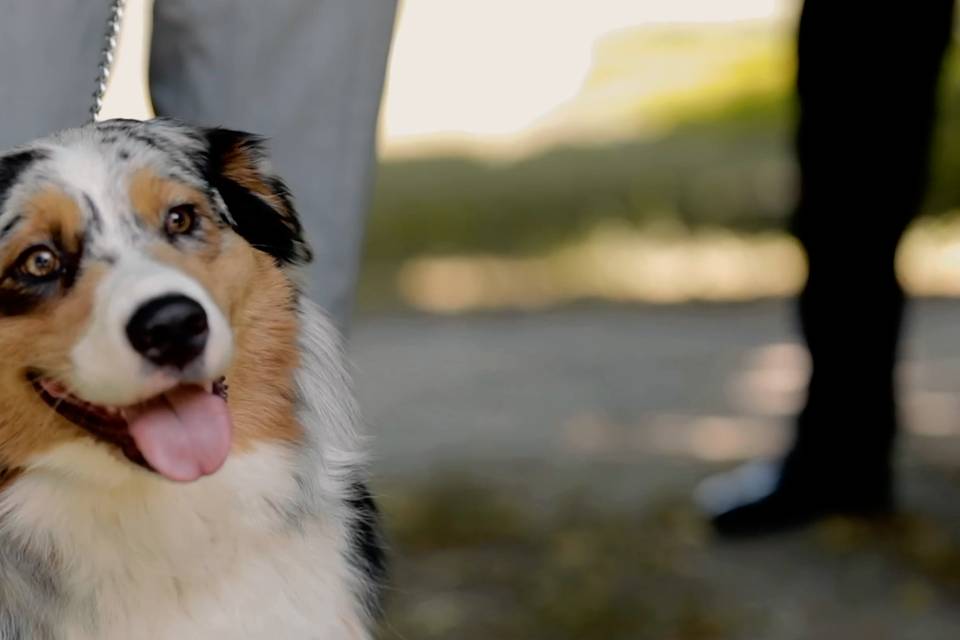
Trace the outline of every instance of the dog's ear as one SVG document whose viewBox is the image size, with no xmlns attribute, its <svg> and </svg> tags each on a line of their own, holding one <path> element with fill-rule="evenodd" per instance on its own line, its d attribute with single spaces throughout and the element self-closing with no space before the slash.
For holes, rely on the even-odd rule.
<svg viewBox="0 0 960 640">
<path fill-rule="evenodd" d="M 45 157 L 46 154 L 38 150 L 29 150 L 17 151 L 4 155 L 0 155 L 0 207 L 3 204 L 10 189 L 23 172 L 34 162 Z"/>
<path fill-rule="evenodd" d="M 219 128 L 205 130 L 207 153 L 205 171 L 207 180 L 219 193 L 227 207 L 234 230 L 254 247 L 271 255 L 280 265 L 301 264 L 311 261 L 312 255 L 286 185 L 270 169 L 263 139 L 251 134 Z"/>
</svg>

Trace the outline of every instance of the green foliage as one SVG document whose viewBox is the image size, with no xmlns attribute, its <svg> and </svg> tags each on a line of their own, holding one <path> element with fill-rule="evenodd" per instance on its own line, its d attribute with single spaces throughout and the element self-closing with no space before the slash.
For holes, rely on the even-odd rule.
<svg viewBox="0 0 960 640">
<path fill-rule="evenodd" d="M 510 164 L 489 164 L 462 158 L 434 158 L 385 163 L 381 166 L 367 245 L 367 259 L 375 263 L 393 262 L 412 255 L 469 252 L 520 254 L 546 249 L 577 238 L 600 221 L 614 219 L 641 225 L 666 219 L 690 225 L 707 224 L 751 229 L 768 228 L 779 224 L 784 203 L 782 192 L 788 170 L 788 139 L 783 98 L 748 98 L 708 120 L 687 124 L 658 139 L 628 142 L 610 146 L 561 148 Z"/>
<path fill-rule="evenodd" d="M 666 223 L 691 227 L 723 227 L 746 231 L 783 228 L 793 200 L 792 136 L 793 102 L 791 94 L 773 90 L 745 95 L 703 111 L 656 138 L 639 139 L 606 146 L 559 148 L 518 162 L 495 164 L 454 157 L 387 162 L 381 165 L 366 249 L 368 269 L 393 265 L 406 258 L 426 254 L 486 252 L 511 255 L 529 254 L 574 241 L 601 221 L 618 220 L 640 227 Z M 926 213 L 940 213 L 960 206 L 960 95 L 960 72 L 951 60 L 944 78 L 943 101 Z"/>
</svg>

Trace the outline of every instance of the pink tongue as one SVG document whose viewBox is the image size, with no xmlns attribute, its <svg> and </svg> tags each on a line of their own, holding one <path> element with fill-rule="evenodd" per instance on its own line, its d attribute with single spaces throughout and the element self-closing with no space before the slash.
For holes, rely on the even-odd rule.
<svg viewBox="0 0 960 640">
<path fill-rule="evenodd" d="M 232 421 L 225 400 L 201 388 L 192 386 L 177 388 L 129 411 L 127 416 L 130 432 L 138 448 L 152 468 L 169 480 L 189 482 L 215 472 L 224 464 L 231 446 Z"/>
</svg>

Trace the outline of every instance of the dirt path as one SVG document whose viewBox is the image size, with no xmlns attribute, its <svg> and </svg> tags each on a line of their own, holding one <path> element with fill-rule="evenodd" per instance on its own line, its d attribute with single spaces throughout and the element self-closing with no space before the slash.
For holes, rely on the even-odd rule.
<svg viewBox="0 0 960 640">
<path fill-rule="evenodd" d="M 676 308 L 588 308 L 537 314 L 440 319 L 415 315 L 361 319 L 351 342 L 361 402 L 375 440 L 377 484 L 394 535 L 396 571 L 386 638 L 530 640 L 645 638 L 841 639 L 858 638 L 935 640 L 960 637 L 960 304 L 930 301 L 916 305 L 902 371 L 909 428 L 901 447 L 904 514 L 879 524 L 837 519 L 787 537 L 731 545 L 712 539 L 688 501 L 690 488 L 705 474 L 749 457 L 777 452 L 787 437 L 788 418 L 801 396 L 806 363 L 794 340 L 789 309 L 780 303 Z"/>
</svg>

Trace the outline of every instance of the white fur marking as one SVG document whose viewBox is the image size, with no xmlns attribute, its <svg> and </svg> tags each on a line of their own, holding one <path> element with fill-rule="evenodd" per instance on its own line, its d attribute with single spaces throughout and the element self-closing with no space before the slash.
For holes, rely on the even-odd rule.
<svg viewBox="0 0 960 640">
<path fill-rule="evenodd" d="M 211 380 L 225 373 L 232 356 L 232 332 L 226 318 L 203 287 L 197 281 L 176 269 L 130 252 L 121 259 L 97 289 L 89 326 L 72 351 L 73 374 L 66 384 L 79 396 L 92 403 L 124 406 L 146 399 L 166 390 L 181 380 L 151 366 L 130 345 L 126 332 L 127 323 L 138 308 L 151 299 L 168 294 L 181 294 L 196 300 L 206 311 L 209 335 L 200 366 L 192 367 L 197 383 Z"/>
</svg>

